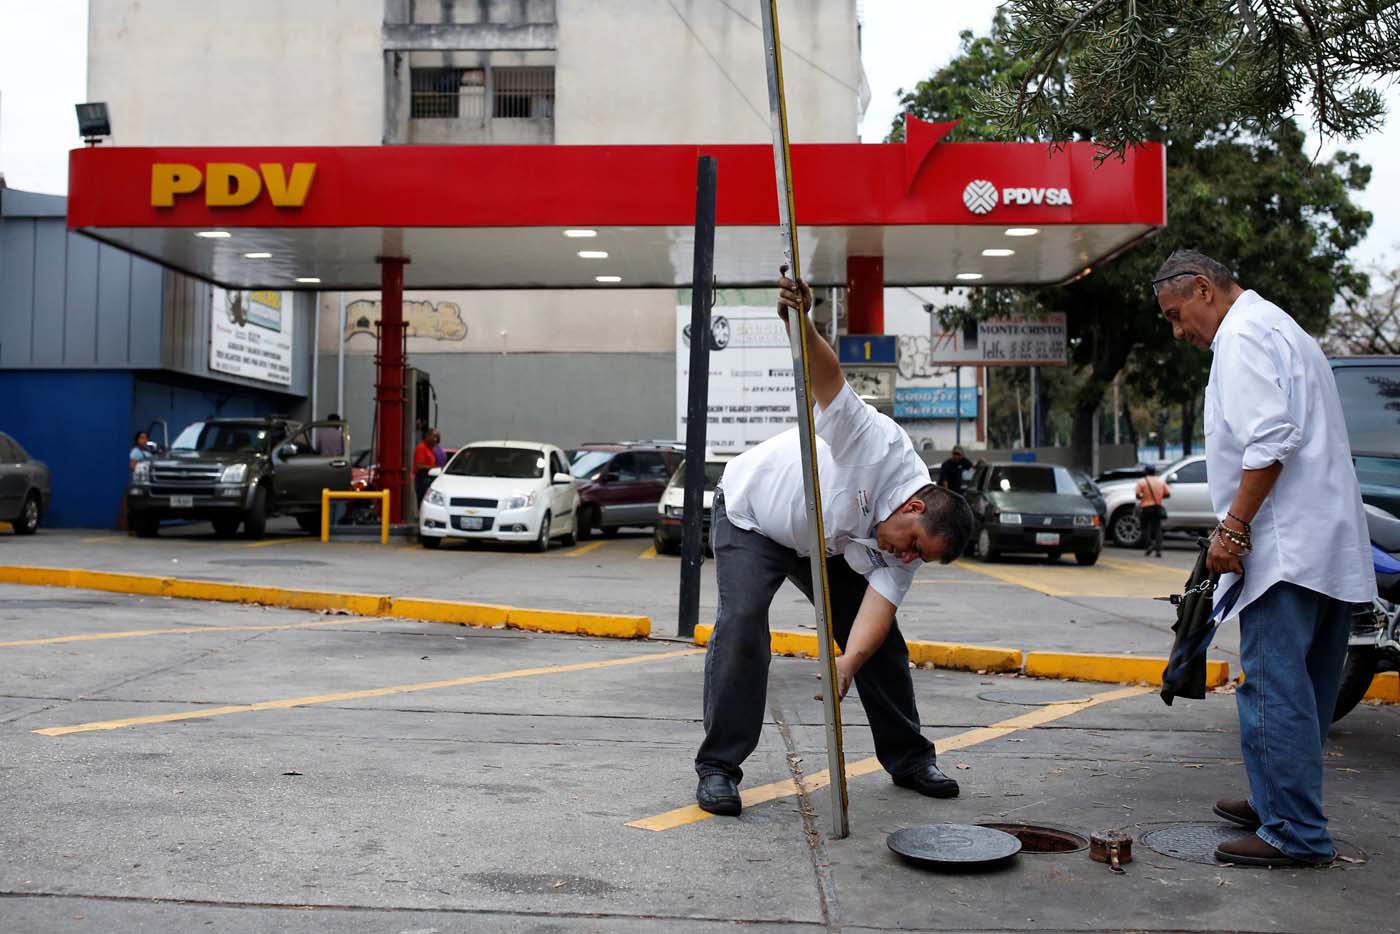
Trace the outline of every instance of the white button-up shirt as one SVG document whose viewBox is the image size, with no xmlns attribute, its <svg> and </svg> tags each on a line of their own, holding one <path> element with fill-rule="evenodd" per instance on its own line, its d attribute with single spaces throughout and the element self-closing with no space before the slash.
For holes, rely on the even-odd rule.
<svg viewBox="0 0 1400 934">
<path fill-rule="evenodd" d="M 907 433 L 895 422 L 860 400 L 848 384 L 844 386 L 828 408 L 814 407 L 819 475 L 827 556 L 839 554 L 884 597 L 898 607 L 922 562 L 901 563 L 897 557 L 880 551 L 874 542 L 874 528 L 931 480 Z M 803 556 L 810 553 L 808 524 L 799 439 L 795 428 L 772 437 L 729 462 L 720 481 L 728 521 L 737 528 L 756 531 Z"/>
<path fill-rule="evenodd" d="M 1346 602 L 1369 602 L 1376 594 L 1367 527 L 1339 396 L 1331 369 L 1319 345 L 1285 312 L 1250 289 L 1242 294 L 1224 317 L 1212 343 L 1213 358 L 1204 410 L 1209 491 L 1216 515 L 1223 520 L 1238 491 L 1243 470 L 1265 468 L 1277 461 L 1283 465 L 1275 484 L 1252 522 L 1252 553 L 1243 559 L 1244 582 L 1233 610 L 1237 614 L 1277 582 L 1286 581 Z M 1226 573 L 1216 593 L 1217 605 L 1238 578 Z"/>
</svg>

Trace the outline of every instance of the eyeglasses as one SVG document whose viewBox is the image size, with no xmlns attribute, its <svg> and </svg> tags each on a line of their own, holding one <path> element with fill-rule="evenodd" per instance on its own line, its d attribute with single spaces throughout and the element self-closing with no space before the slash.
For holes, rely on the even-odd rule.
<svg viewBox="0 0 1400 934">
<path fill-rule="evenodd" d="M 1159 294 L 1159 288 L 1160 284 L 1171 279 L 1187 275 L 1195 276 L 1204 274 L 1194 270 L 1183 270 L 1178 272 L 1169 274 L 1152 280 L 1151 285 L 1154 295 Z"/>
</svg>

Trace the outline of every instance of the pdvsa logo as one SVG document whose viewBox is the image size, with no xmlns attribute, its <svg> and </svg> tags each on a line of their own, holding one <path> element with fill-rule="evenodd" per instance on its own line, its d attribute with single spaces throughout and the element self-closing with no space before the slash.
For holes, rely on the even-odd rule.
<svg viewBox="0 0 1400 934">
<path fill-rule="evenodd" d="M 1072 195 L 1066 187 L 1006 187 L 999 190 L 989 181 L 977 179 L 968 183 L 963 192 L 963 202 L 971 213 L 980 215 L 989 213 L 1000 203 L 1007 206 L 1020 205 L 1072 206 Z"/>
<path fill-rule="evenodd" d="M 997 188 L 989 181 L 977 179 L 968 183 L 963 192 L 963 201 L 968 210 L 975 214 L 986 214 L 996 207 L 998 200 Z"/>
<path fill-rule="evenodd" d="M 177 196 L 191 195 L 203 188 L 205 205 L 213 207 L 231 207 L 251 204 L 264 194 L 273 205 L 279 207 L 301 207 L 306 200 L 316 169 L 316 163 L 294 163 L 289 173 L 281 163 L 261 163 L 256 167 L 241 163 L 207 163 L 202 170 L 195 165 L 178 163 L 154 163 L 152 167 L 150 196 L 152 207 L 173 207 Z"/>
</svg>

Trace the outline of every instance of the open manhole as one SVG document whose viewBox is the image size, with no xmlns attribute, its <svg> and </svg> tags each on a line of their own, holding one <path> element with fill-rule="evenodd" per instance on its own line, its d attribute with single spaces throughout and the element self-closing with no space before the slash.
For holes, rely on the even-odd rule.
<svg viewBox="0 0 1400 934">
<path fill-rule="evenodd" d="M 1062 854 L 1082 851 L 1088 847 L 1089 843 L 1088 839 L 1078 834 L 1057 828 L 1015 823 L 1003 823 L 987 822 L 978 825 L 1010 834 L 1021 841 L 1021 852 L 1032 854 Z"/>
<path fill-rule="evenodd" d="M 1217 865 L 1214 853 L 1217 846 L 1227 841 L 1250 835 L 1250 831 L 1229 823 L 1180 822 L 1161 825 L 1142 834 L 1139 839 L 1143 846 L 1159 854 L 1173 858 L 1208 865 Z M 1364 864 L 1369 858 L 1365 851 L 1345 840 L 1333 838 L 1339 858 L 1334 865 L 1341 866 Z"/>
</svg>

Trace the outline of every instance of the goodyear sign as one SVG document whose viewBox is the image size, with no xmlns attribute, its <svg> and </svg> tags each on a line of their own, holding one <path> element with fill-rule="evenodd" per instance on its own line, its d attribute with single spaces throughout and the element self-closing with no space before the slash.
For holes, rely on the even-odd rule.
<svg viewBox="0 0 1400 934">
<path fill-rule="evenodd" d="M 233 162 L 211 162 L 202 167 L 185 163 L 154 163 L 151 168 L 150 202 L 153 207 L 162 208 L 174 207 L 177 198 L 197 196 L 202 190 L 204 204 L 211 207 L 235 207 L 248 205 L 265 196 L 275 207 L 296 208 L 304 205 L 316 171 L 316 163 L 293 163 L 289 169 L 280 163 L 260 163 L 256 166 Z"/>
</svg>

